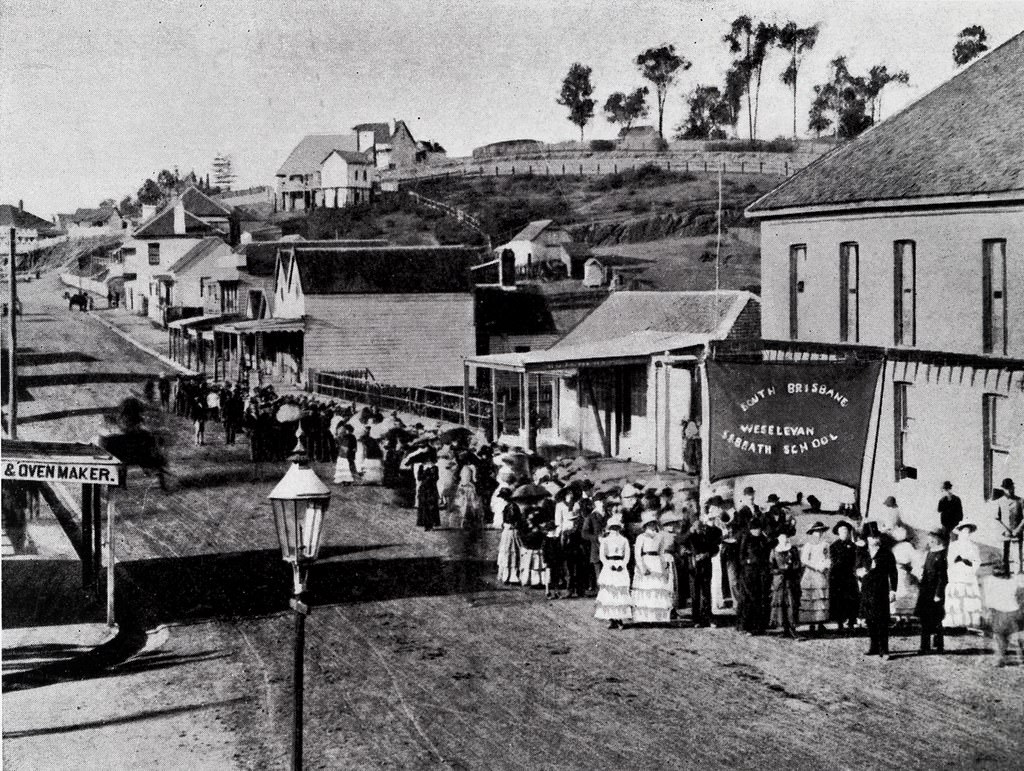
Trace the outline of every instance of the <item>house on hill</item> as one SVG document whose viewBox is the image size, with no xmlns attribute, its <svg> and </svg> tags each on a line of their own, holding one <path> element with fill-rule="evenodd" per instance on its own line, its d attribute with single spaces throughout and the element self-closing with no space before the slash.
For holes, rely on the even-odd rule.
<svg viewBox="0 0 1024 771">
<path fill-rule="evenodd" d="M 361 141 L 368 141 L 367 132 L 349 134 L 313 134 L 305 136 L 289 155 L 276 174 L 278 202 L 282 211 L 308 210 L 319 207 L 341 208 L 347 205 L 370 202 L 374 178 L 374 146 L 360 150 Z"/>
<path fill-rule="evenodd" d="M 633 126 L 627 129 L 623 128 L 620 132 L 616 142 L 617 149 L 632 151 L 659 151 L 664 148 L 665 142 L 654 126 L 645 125 L 641 126 Z"/>
<path fill-rule="evenodd" d="M 942 481 L 951 481 L 982 538 L 995 541 L 1002 535 L 991 514 L 993 490 L 1003 477 L 1024 478 L 1024 453 L 1015 438 L 1024 422 L 1024 184 L 1024 135 L 1020 127 L 1024 90 L 1024 32 L 962 70 L 912 105 L 811 164 L 750 206 L 745 214 L 760 225 L 764 338 L 773 355 L 792 361 L 812 353 L 882 360 L 883 372 L 860 490 L 861 507 L 873 511 L 892 494 L 906 520 L 918 527 L 935 526 L 935 501 Z M 832 501 L 855 493 L 830 490 Z"/>
<path fill-rule="evenodd" d="M 230 242 L 238 240 L 237 221 L 231 210 L 194 187 L 190 187 L 140 224 L 120 250 L 124 261 L 125 299 L 128 310 L 147 316 L 164 325 L 184 315 L 199 315 L 202 307 L 199 279 L 207 261 L 230 250 Z"/>
<path fill-rule="evenodd" d="M 614 290 L 627 288 L 629 284 L 651 266 L 654 261 L 640 258 L 617 255 L 599 255 L 590 257 L 585 260 L 582 281 L 583 285 L 589 287 L 607 287 Z"/>
<path fill-rule="evenodd" d="M 476 337 L 470 268 L 479 262 L 480 250 L 464 247 L 409 247 L 302 241 L 279 245 L 276 256 L 272 314 L 264 319 L 238 323 L 222 330 L 248 339 L 240 344 L 250 351 L 260 378 L 290 382 L 313 382 L 316 372 L 367 370 L 377 382 L 401 386 L 454 386 L 463 384 L 462 359 L 475 353 Z"/>
<path fill-rule="evenodd" d="M 699 421 L 701 406 L 699 364 L 711 341 L 757 339 L 760 322 L 760 305 L 756 296 L 746 292 L 628 292 L 613 293 L 564 337 L 548 349 L 468 357 L 466 367 L 477 370 L 477 380 L 490 376 L 497 427 L 494 435 L 504 435 L 508 441 L 526 444 L 571 445 L 582 451 L 675 469 L 684 469 L 683 429 L 692 421 Z M 538 406 L 550 402 L 550 418 Z"/>
<path fill-rule="evenodd" d="M 114 207 L 101 207 L 97 208 L 80 208 L 71 214 L 57 214 L 58 225 L 73 239 L 91 237 L 99 235 L 117 234 L 126 229 L 129 224 Z"/>
<path fill-rule="evenodd" d="M 0 226 L 5 231 L 0 241 L 0 255 L 10 256 L 9 230 L 13 227 L 15 231 L 15 248 L 17 253 L 24 254 L 54 243 L 64 235 L 58 226 L 45 219 L 25 210 L 23 201 L 19 201 L 18 205 L 0 205 Z"/>
<path fill-rule="evenodd" d="M 514 253 L 516 269 L 526 275 L 536 267 L 550 262 L 564 262 L 567 256 L 561 246 L 572 243 L 572 238 L 566 230 L 552 220 L 538 220 L 531 222 L 508 242 L 495 250 L 499 254 L 508 249 Z"/>
</svg>

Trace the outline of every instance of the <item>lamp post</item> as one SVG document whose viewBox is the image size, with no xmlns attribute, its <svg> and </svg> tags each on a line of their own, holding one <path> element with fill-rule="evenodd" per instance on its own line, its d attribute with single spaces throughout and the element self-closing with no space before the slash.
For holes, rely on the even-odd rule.
<svg viewBox="0 0 1024 771">
<path fill-rule="evenodd" d="M 295 613 L 295 640 L 294 655 L 292 768 L 298 771 L 302 768 L 304 645 L 305 618 L 310 608 L 303 602 L 307 567 L 317 559 L 321 540 L 324 516 L 329 504 L 331 492 L 310 466 L 301 438 L 301 426 L 297 432 L 297 445 L 290 458 L 292 465 L 270 494 L 275 524 L 283 559 L 291 564 L 293 572 L 293 596 L 289 604 Z"/>
</svg>

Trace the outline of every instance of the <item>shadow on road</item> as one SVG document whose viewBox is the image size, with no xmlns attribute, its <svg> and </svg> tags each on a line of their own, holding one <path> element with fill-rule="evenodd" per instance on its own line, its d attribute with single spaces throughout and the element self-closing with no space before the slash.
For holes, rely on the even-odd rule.
<svg viewBox="0 0 1024 771">
<path fill-rule="evenodd" d="M 18 362 L 19 366 L 42 366 L 59 364 L 82 363 L 91 363 L 99 360 L 94 356 L 77 351 L 53 352 L 27 353 L 21 353 L 19 348 Z"/>
<path fill-rule="evenodd" d="M 20 731 L 3 732 L 3 738 L 9 740 L 39 736 L 54 735 L 115 725 L 128 723 L 209 709 L 236 703 L 245 700 L 247 696 L 240 696 L 234 698 L 213 702 L 154 710 L 150 710 L 127 716 L 73 724 Z"/>
<path fill-rule="evenodd" d="M 156 375 L 156 374 L 120 372 L 83 372 L 79 373 L 61 373 L 34 375 L 19 375 L 19 387 L 27 388 L 73 386 L 101 383 L 143 383 Z"/>
<path fill-rule="evenodd" d="M 73 417 L 83 417 L 95 415 L 113 414 L 116 408 L 110 407 L 90 407 L 88 408 L 83 408 L 55 411 L 28 416 L 19 417 L 18 421 L 19 425 L 65 419 Z"/>
</svg>

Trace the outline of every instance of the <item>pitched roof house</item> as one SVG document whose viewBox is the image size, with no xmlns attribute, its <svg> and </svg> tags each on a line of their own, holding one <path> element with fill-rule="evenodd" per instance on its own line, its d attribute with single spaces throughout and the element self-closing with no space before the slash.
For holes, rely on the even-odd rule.
<svg viewBox="0 0 1024 771">
<path fill-rule="evenodd" d="M 1024 425 L 1024 130 L 1024 36 L 1022 32 L 960 71 L 925 96 L 848 143 L 823 156 L 748 207 L 747 216 L 760 224 L 764 337 L 794 357 L 811 350 L 884 360 L 877 428 L 862 481 L 861 507 L 870 512 L 892 494 L 913 526 L 932 526 L 924 512 L 934 512 L 934 492 L 943 481 L 951 481 L 968 510 L 985 511 L 998 480 L 1024 473 L 1024 452 L 1003 443 L 1008 427 Z M 979 539 L 996 542 L 1001 534 L 994 518 L 979 514 Z M 813 491 L 827 507 L 840 500 L 836 491 Z"/>
<path fill-rule="evenodd" d="M 757 297 L 747 292 L 623 292 L 611 293 L 605 301 L 551 347 L 543 350 L 470 357 L 466 366 L 492 370 L 496 386 L 494 412 L 499 423 L 495 433 L 526 443 L 570 444 L 582 450 L 672 469 L 686 469 L 682 430 L 689 421 L 700 420 L 700 382 L 697 372 L 699 360 L 713 340 L 755 339 L 759 336 L 760 305 Z M 536 412 L 536 404 L 551 406 L 545 411 Z"/>
<path fill-rule="evenodd" d="M 279 205 L 282 210 L 293 211 L 321 207 L 338 208 L 357 203 L 369 202 L 372 189 L 375 145 L 362 146 L 361 142 L 374 140 L 375 132 L 371 130 L 349 134 L 311 134 L 303 138 L 293 150 L 277 172 L 277 192 Z"/>
<path fill-rule="evenodd" d="M 4 228 L 5 234 L 0 240 L 0 254 L 8 255 L 10 251 L 9 237 L 7 231 L 13 227 L 16 231 L 16 250 L 20 252 L 34 251 L 45 240 L 61 236 L 61 230 L 51 222 L 25 210 L 23 202 L 19 201 L 18 206 L 4 204 L 0 206 L 0 228 Z"/>
</svg>

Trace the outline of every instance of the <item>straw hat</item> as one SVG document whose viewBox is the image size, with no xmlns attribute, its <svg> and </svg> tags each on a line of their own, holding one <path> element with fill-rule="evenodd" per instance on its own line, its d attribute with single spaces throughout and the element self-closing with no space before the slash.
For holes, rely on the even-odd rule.
<svg viewBox="0 0 1024 771">
<path fill-rule="evenodd" d="M 606 528 L 611 528 L 616 527 L 621 529 L 623 526 L 623 520 L 621 514 L 616 514 L 611 516 L 606 524 Z"/>
<path fill-rule="evenodd" d="M 657 512 L 651 511 L 645 511 L 641 516 L 640 523 L 641 527 L 646 527 L 647 525 L 652 523 L 657 524 L 659 520 Z"/>
<path fill-rule="evenodd" d="M 664 525 L 675 523 L 680 523 L 684 521 L 684 519 L 682 515 L 674 511 L 669 510 L 662 514 L 660 522 Z"/>
<path fill-rule="evenodd" d="M 820 521 L 816 521 L 806 532 L 807 534 L 811 534 L 815 532 L 827 532 L 828 528 L 825 524 Z"/>
</svg>

